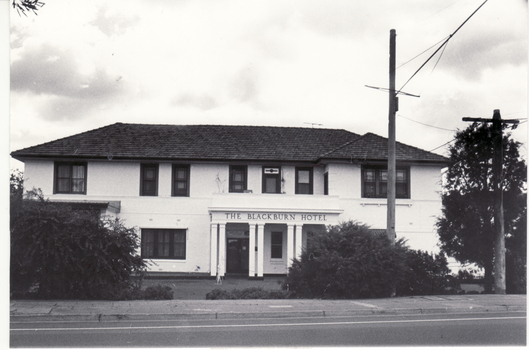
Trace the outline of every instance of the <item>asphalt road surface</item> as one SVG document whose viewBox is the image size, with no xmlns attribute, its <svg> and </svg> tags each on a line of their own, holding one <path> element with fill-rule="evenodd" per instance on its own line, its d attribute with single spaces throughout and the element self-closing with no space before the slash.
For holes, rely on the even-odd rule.
<svg viewBox="0 0 529 350">
<path fill-rule="evenodd" d="M 11 323 L 10 334 L 10 347 L 17 347 L 211 347 L 302 346 L 442 346 L 511 345 L 522 346 L 526 345 L 526 312 L 489 312 L 483 313 L 413 315 L 394 315 L 331 317 L 301 317 L 265 319 L 261 318 L 249 319 L 239 319 L 170 321 L 155 320 L 104 322 L 65 322 Z"/>
</svg>

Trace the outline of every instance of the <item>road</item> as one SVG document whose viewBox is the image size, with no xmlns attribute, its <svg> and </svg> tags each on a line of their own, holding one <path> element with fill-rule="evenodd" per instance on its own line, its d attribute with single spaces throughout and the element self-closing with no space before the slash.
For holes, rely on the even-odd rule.
<svg viewBox="0 0 529 350">
<path fill-rule="evenodd" d="M 10 347 L 198 347 L 204 347 L 309 346 L 400 346 L 420 345 L 422 346 L 509 345 L 525 346 L 526 342 L 526 312 L 488 312 L 482 313 L 412 315 L 394 315 L 331 317 L 312 317 L 236 319 L 169 321 L 155 320 L 104 322 L 61 322 L 11 323 Z"/>
</svg>

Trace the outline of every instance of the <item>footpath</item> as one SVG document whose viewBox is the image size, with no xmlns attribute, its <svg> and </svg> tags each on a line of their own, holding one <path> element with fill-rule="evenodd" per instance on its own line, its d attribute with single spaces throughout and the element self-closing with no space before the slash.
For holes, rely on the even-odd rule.
<svg viewBox="0 0 529 350">
<path fill-rule="evenodd" d="M 378 299 L 326 300 L 293 299 L 277 300 L 179 300 L 145 301 L 141 300 L 129 301 L 86 301 L 68 300 L 46 301 L 30 300 L 10 300 L 10 317 L 12 322 L 77 321 L 157 320 L 216 319 L 243 318 L 260 318 L 334 316 L 372 315 L 383 314 L 413 314 L 499 312 L 526 311 L 526 295 L 451 295 L 402 297 Z"/>
</svg>

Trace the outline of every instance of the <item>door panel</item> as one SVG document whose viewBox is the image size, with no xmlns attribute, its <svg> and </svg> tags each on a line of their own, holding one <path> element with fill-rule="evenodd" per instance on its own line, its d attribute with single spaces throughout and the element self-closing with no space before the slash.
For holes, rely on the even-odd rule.
<svg viewBox="0 0 529 350">
<path fill-rule="evenodd" d="M 227 238 L 227 272 L 237 273 L 241 273 L 248 272 L 249 264 L 249 239 L 233 238 Z"/>
</svg>

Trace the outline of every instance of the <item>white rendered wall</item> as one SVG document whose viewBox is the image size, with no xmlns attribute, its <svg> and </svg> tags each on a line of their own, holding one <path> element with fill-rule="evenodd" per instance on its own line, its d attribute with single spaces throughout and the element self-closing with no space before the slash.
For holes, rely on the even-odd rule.
<svg viewBox="0 0 529 350">
<path fill-rule="evenodd" d="M 187 230 L 187 251 L 185 260 L 156 260 L 156 264 L 150 268 L 154 271 L 197 272 L 210 272 L 210 217 L 208 209 L 212 204 L 215 193 L 229 198 L 237 196 L 229 193 L 229 164 L 190 164 L 190 197 L 171 197 L 171 178 L 172 164 L 160 162 L 158 197 L 140 197 L 140 162 L 102 161 L 88 162 L 87 173 L 87 195 L 53 194 L 54 161 L 31 160 L 25 162 L 25 189 L 40 188 L 46 196 L 54 199 L 73 200 L 121 201 L 121 211 L 119 215 L 128 227 L 147 228 L 181 228 Z M 437 238 L 435 232 L 435 220 L 441 214 L 440 190 L 441 168 L 437 166 L 410 166 L 411 199 L 396 199 L 396 229 L 398 236 L 408 238 L 411 248 L 437 252 Z M 325 167 L 314 167 L 314 195 L 323 195 L 323 177 L 326 170 L 329 175 L 329 196 L 324 197 L 339 196 L 339 208 L 343 210 L 339 221 L 356 220 L 369 225 L 373 228 L 386 228 L 386 199 L 361 198 L 361 166 L 353 164 L 330 164 Z M 276 225 L 283 233 L 284 261 L 271 261 L 270 256 L 270 233 L 275 226 L 266 224 L 264 273 L 286 273 L 287 225 Z M 282 165 L 282 190 L 287 196 L 278 200 L 276 195 L 263 194 L 262 198 L 271 205 L 280 207 L 288 204 L 288 197 L 295 195 L 295 165 Z M 261 198 L 262 182 L 262 165 L 248 165 L 248 189 L 253 190 L 252 199 Z M 323 196 L 313 197 L 304 194 L 303 199 L 309 204 L 321 204 Z M 252 201 L 241 200 L 240 207 L 248 207 Z"/>
<path fill-rule="evenodd" d="M 258 165 L 249 165 L 247 169 L 247 189 L 252 191 L 252 193 L 257 194 L 263 193 L 262 192 L 262 166 Z"/>
<path fill-rule="evenodd" d="M 323 195 L 324 193 L 324 179 L 325 167 L 323 166 L 315 166 L 317 167 L 313 167 L 313 194 L 316 195 Z"/>
<path fill-rule="evenodd" d="M 45 195 L 49 195 L 53 193 L 54 161 L 49 161 L 34 160 L 30 161 L 26 161 L 24 167 L 24 186 L 25 192 L 34 189 L 41 189 Z"/>
<path fill-rule="evenodd" d="M 441 213 L 440 193 L 441 189 L 441 166 L 410 166 L 410 199 L 396 199 L 396 226 L 397 238 L 404 238 L 408 240 L 408 244 L 411 248 L 425 250 L 431 252 L 439 252 L 437 245 L 438 241 L 435 226 L 436 219 Z M 352 172 L 347 175 L 347 166 L 339 165 L 331 168 L 337 176 L 342 175 L 339 179 L 340 185 L 344 190 L 344 195 L 340 196 L 340 204 L 344 212 L 342 216 L 343 221 L 355 220 L 368 225 L 376 229 L 386 229 L 387 219 L 387 198 L 361 198 L 361 175 L 360 168 L 350 164 Z M 346 178 L 350 180 L 351 184 L 347 185 Z M 355 194 L 349 198 L 345 194 Z"/>
</svg>

